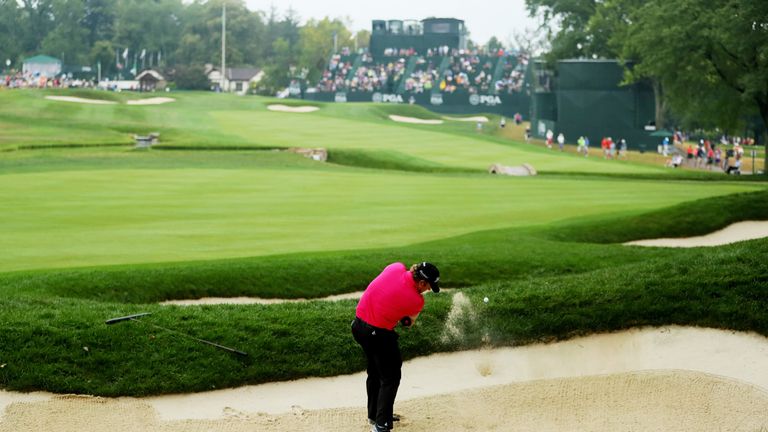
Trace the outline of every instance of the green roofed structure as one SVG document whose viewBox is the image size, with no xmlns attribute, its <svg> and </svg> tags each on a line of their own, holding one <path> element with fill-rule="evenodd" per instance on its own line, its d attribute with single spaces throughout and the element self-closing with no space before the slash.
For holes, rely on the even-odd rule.
<svg viewBox="0 0 768 432">
<path fill-rule="evenodd" d="M 599 143 L 603 137 L 610 136 L 615 141 L 625 138 L 629 147 L 641 150 L 655 148 L 660 139 L 649 136 L 655 129 L 655 101 L 652 87 L 647 83 L 623 84 L 623 67 L 615 60 L 589 60 L 579 59 L 558 61 L 555 71 L 546 68 L 543 62 L 535 62 L 532 73 L 533 89 L 531 105 L 531 127 L 533 135 L 542 138 L 550 128 L 555 134 L 563 133 L 568 142 L 576 142 L 579 136 L 587 136 L 591 143 Z"/>
<path fill-rule="evenodd" d="M 370 52 L 375 57 L 384 56 L 388 49 L 412 49 L 419 53 L 425 53 L 430 49 L 445 47 L 449 49 L 466 49 L 466 30 L 464 21 L 453 18 L 429 18 L 422 20 L 373 20 L 372 25 L 372 30 L 370 42 Z"/>
<path fill-rule="evenodd" d="M 36 55 L 38 56 L 31 57 L 24 60 L 22 70 L 24 74 L 28 74 L 36 76 L 43 76 L 51 78 L 61 73 L 62 69 L 62 63 L 60 59 L 45 55 Z"/>
</svg>

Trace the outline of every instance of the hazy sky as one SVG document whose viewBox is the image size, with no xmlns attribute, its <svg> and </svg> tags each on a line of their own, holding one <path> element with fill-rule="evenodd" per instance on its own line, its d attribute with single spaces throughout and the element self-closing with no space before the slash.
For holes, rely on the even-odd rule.
<svg viewBox="0 0 768 432">
<path fill-rule="evenodd" d="M 246 0 L 249 9 L 267 11 L 273 3 L 280 13 L 284 13 L 290 6 L 297 12 L 303 22 L 309 18 L 337 17 L 350 19 L 352 31 L 371 29 L 371 21 L 375 19 L 414 19 L 419 20 L 430 17 L 463 19 L 470 33 L 470 38 L 482 45 L 492 36 L 496 36 L 504 43 L 510 41 L 515 31 L 536 27 L 536 21 L 528 17 L 524 0 L 467 0 L 463 1 L 449 0 L 391 0 L 369 1 L 337 0 Z"/>
</svg>

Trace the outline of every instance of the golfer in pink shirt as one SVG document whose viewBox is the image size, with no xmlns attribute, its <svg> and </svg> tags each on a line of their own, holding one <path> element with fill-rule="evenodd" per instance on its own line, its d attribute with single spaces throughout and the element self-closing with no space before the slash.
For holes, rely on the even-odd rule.
<svg viewBox="0 0 768 432">
<path fill-rule="evenodd" d="M 363 294 L 356 308 L 356 317 L 352 324 L 352 332 L 355 339 L 361 346 L 367 358 L 367 379 L 366 383 L 368 416 L 373 432 L 385 432 L 393 428 L 393 407 L 401 377 L 402 360 L 398 343 L 398 335 L 394 330 L 398 323 L 407 327 L 412 326 L 424 306 L 424 299 L 422 294 L 430 289 L 435 293 L 439 292 L 439 270 L 433 264 L 426 262 L 415 264 L 409 269 L 403 264 L 398 262 L 389 265 L 371 282 Z"/>
</svg>

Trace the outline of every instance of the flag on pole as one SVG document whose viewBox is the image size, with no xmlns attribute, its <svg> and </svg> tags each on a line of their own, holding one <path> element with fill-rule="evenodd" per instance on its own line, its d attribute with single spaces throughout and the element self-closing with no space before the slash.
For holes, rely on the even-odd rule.
<svg viewBox="0 0 768 432">
<path fill-rule="evenodd" d="M 134 60 L 133 67 L 130 71 L 132 75 L 136 76 L 138 71 L 137 68 L 137 55 L 138 54 L 134 53 Z"/>
<path fill-rule="evenodd" d="M 145 59 L 146 51 L 146 49 L 142 49 L 142 51 L 140 55 L 140 59 L 143 60 Z"/>
<path fill-rule="evenodd" d="M 122 55 L 123 59 L 127 61 L 128 55 L 128 50 L 129 52 L 128 48 L 125 48 Z"/>
</svg>

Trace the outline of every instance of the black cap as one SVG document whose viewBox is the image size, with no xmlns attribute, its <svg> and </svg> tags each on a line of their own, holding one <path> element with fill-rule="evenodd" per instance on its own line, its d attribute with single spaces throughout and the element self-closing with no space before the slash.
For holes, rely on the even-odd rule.
<svg viewBox="0 0 768 432">
<path fill-rule="evenodd" d="M 428 282 L 433 292 L 437 293 L 440 291 L 439 284 L 440 274 L 438 268 L 434 265 L 428 262 L 422 262 L 416 265 L 415 274 L 416 278 Z"/>
</svg>

